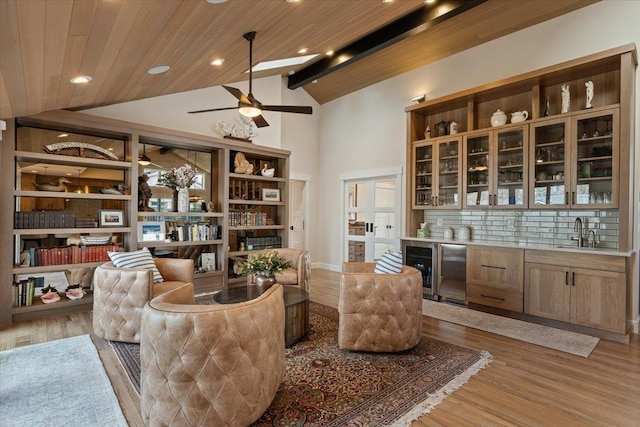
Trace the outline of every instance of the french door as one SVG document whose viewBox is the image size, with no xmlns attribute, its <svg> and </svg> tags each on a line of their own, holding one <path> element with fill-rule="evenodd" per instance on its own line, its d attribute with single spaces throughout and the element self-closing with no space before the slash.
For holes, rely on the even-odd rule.
<svg viewBox="0 0 640 427">
<path fill-rule="evenodd" d="M 344 203 L 345 209 L 344 220 L 346 224 L 345 243 L 345 260 L 356 262 L 369 262 L 377 260 L 386 252 L 398 250 L 400 227 L 400 176 L 389 176 L 345 181 L 344 192 L 345 199 Z"/>
</svg>

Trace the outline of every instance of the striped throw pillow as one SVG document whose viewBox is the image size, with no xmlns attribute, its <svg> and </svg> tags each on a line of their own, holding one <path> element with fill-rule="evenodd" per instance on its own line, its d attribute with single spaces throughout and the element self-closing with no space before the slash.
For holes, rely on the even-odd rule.
<svg viewBox="0 0 640 427">
<path fill-rule="evenodd" d="M 132 252 L 108 252 L 108 256 L 116 267 L 121 268 L 149 269 L 153 271 L 154 283 L 159 283 L 165 281 L 156 266 L 154 262 L 151 254 L 147 248 Z"/>
<path fill-rule="evenodd" d="M 394 274 L 401 273 L 402 269 L 402 256 L 401 252 L 385 253 L 377 262 L 374 271 L 375 273 L 386 274 Z"/>
</svg>

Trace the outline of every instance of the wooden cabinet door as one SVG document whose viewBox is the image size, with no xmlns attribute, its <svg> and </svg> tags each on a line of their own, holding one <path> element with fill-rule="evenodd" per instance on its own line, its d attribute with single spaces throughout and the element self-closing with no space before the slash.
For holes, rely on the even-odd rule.
<svg viewBox="0 0 640 427">
<path fill-rule="evenodd" d="M 626 323 L 625 315 L 626 311 L 625 302 L 625 277 L 623 273 L 574 268 L 571 271 L 571 322 L 582 325 L 619 333 L 625 333 Z"/>
<path fill-rule="evenodd" d="M 524 251 L 521 249 L 514 249 L 478 246 L 469 246 L 467 257 L 467 282 L 515 291 L 522 291 L 523 287 L 523 273 Z"/>
<path fill-rule="evenodd" d="M 571 287 L 569 284 L 569 277 L 570 269 L 566 267 L 543 264 L 527 263 L 525 267 L 525 292 L 524 311 L 528 314 L 563 321 L 571 321 Z"/>
</svg>

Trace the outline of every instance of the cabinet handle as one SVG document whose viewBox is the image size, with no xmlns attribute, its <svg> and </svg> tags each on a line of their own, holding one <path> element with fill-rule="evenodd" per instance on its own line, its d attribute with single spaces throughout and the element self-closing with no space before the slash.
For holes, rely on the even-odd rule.
<svg viewBox="0 0 640 427">
<path fill-rule="evenodd" d="M 575 272 L 572 272 L 572 286 L 575 286 Z"/>
<path fill-rule="evenodd" d="M 567 270 L 565 273 L 565 285 L 569 285 L 569 273 Z"/>
<path fill-rule="evenodd" d="M 572 196 L 571 200 L 572 198 L 571 202 L 572 204 L 576 204 L 575 192 L 572 192 Z"/>
<path fill-rule="evenodd" d="M 494 266 L 481 264 L 481 267 L 488 268 L 497 269 L 506 270 L 506 267 Z"/>
<path fill-rule="evenodd" d="M 565 201 L 564 203 L 565 205 L 569 203 L 569 194 L 567 191 L 565 194 Z"/>
<path fill-rule="evenodd" d="M 438 206 L 438 196 L 434 196 L 435 201 L 434 205 L 437 206 Z"/>
<path fill-rule="evenodd" d="M 503 298 L 497 297 L 481 294 L 480 297 L 494 300 L 501 301 L 505 301 L 505 299 Z"/>
<path fill-rule="evenodd" d="M 497 206 L 497 196 L 495 193 L 493 196 L 494 200 L 493 205 L 496 206 Z"/>
</svg>

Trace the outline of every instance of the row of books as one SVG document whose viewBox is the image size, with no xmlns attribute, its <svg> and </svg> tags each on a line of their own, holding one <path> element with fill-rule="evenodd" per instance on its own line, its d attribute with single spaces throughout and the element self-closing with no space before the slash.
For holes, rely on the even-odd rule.
<svg viewBox="0 0 640 427">
<path fill-rule="evenodd" d="M 18 282 L 13 284 L 13 305 L 17 307 L 20 306 L 29 306 L 33 304 L 33 300 L 35 289 L 36 287 L 41 286 L 40 287 L 44 286 L 44 277 L 30 277 L 26 280 L 22 280 Z"/>
<path fill-rule="evenodd" d="M 110 261 L 107 252 L 116 252 L 120 249 L 118 244 L 107 244 L 109 245 L 70 246 L 47 248 L 33 248 L 29 249 L 30 257 L 30 266 L 43 266 L 73 264 L 86 263 L 104 261 Z"/>
<path fill-rule="evenodd" d="M 58 228 L 72 228 L 76 227 L 76 223 L 75 216 L 73 211 L 27 211 L 23 212 L 14 212 L 14 229 L 35 229 Z"/>
<path fill-rule="evenodd" d="M 264 212 L 229 212 L 229 226 L 258 226 L 269 225 L 268 223 L 267 214 Z"/>
<path fill-rule="evenodd" d="M 174 241 L 196 241 L 215 240 L 220 238 L 220 227 L 216 224 L 204 223 L 182 224 L 177 224 L 169 223 L 168 228 L 169 234 Z"/>
</svg>

